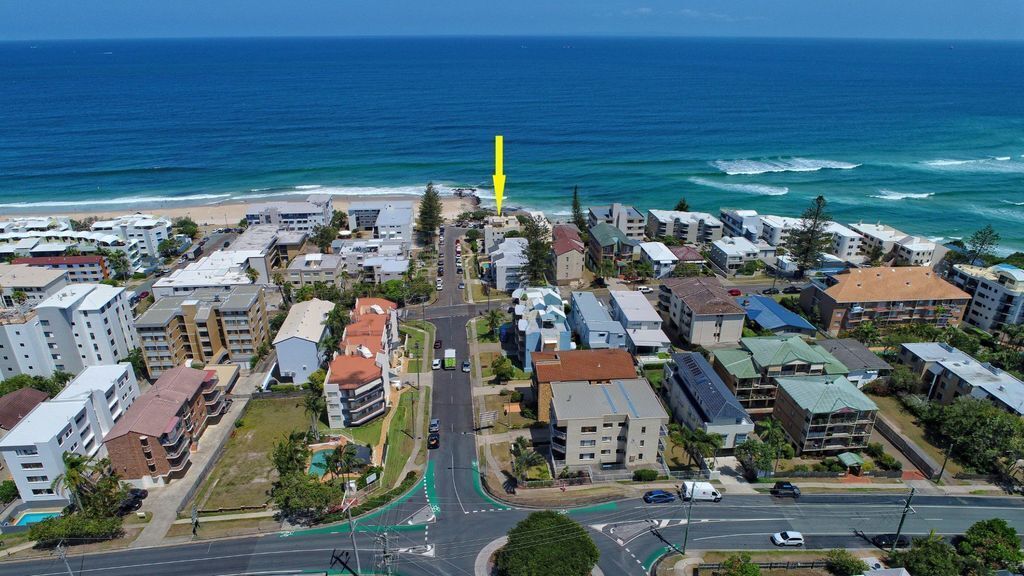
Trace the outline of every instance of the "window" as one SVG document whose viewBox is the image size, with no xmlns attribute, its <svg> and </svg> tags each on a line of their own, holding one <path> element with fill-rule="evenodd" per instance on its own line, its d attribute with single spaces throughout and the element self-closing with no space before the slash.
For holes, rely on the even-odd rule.
<svg viewBox="0 0 1024 576">
<path fill-rule="evenodd" d="M 43 475 L 45 476 L 27 476 L 26 479 L 27 482 L 47 482 L 48 480 L 48 476 Z"/>
<path fill-rule="evenodd" d="M 642 447 L 646 446 L 645 445 L 645 440 L 640 440 L 639 442 L 639 446 Z"/>
<path fill-rule="evenodd" d="M 43 489 L 33 489 L 32 492 L 35 495 L 53 495 L 54 493 L 55 492 L 51 489 L 47 488 Z"/>
<path fill-rule="evenodd" d="M 595 458 L 595 454 L 593 453 L 581 453 L 579 458 L 581 459 L 579 460 L 594 460 Z"/>
<path fill-rule="evenodd" d="M 641 428 L 641 434 L 645 434 L 646 432 L 646 426 L 642 427 Z"/>
<path fill-rule="evenodd" d="M 580 442 L 580 446 L 583 447 L 592 447 L 596 445 L 596 441 L 594 440 L 581 440 Z"/>
<path fill-rule="evenodd" d="M 603 428 L 609 429 L 613 427 L 613 423 L 604 423 L 603 426 Z"/>
<path fill-rule="evenodd" d="M 587 434 L 588 433 L 596 433 L 597 429 L 596 426 L 585 426 L 581 427 L 581 433 Z"/>
<path fill-rule="evenodd" d="M 603 444 L 604 443 L 608 443 L 611 442 L 612 437 L 610 436 L 602 436 L 601 440 Z"/>
<path fill-rule="evenodd" d="M 37 448 L 34 447 L 30 448 L 16 449 L 16 454 L 19 456 L 24 456 L 37 455 L 38 453 Z"/>
<path fill-rule="evenodd" d="M 43 464 L 39 462 L 27 462 L 21 464 L 21 468 L 26 470 L 35 469 L 43 469 Z"/>
<path fill-rule="evenodd" d="M 611 454 L 611 450 L 609 449 L 602 449 L 600 453 L 602 454 L 600 455 L 609 455 Z"/>
</svg>

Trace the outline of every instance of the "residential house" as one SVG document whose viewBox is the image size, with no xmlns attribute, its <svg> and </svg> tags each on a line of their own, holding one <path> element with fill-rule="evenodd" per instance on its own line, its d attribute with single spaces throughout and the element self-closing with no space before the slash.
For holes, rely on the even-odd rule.
<svg viewBox="0 0 1024 576">
<path fill-rule="evenodd" d="M 159 247 L 161 242 L 173 238 L 172 222 L 167 218 L 145 214 L 137 213 L 129 215 L 124 215 L 108 220 L 99 220 L 92 223 L 90 229 L 94 232 L 104 234 L 111 234 L 118 237 L 127 242 L 134 241 L 138 246 L 140 253 L 153 259 L 161 259 Z"/>
<path fill-rule="evenodd" d="M 848 371 L 846 367 L 817 343 L 805 340 L 798 336 L 742 337 L 738 346 L 712 350 L 714 368 L 747 411 L 761 413 L 770 412 L 776 402 L 777 378 L 829 375 L 845 375 Z"/>
<path fill-rule="evenodd" d="M 209 423 L 219 419 L 228 407 L 226 396 L 218 385 L 216 372 L 180 366 L 163 373 L 150 388 L 145 391 L 127 411 L 125 415 L 103 439 L 113 468 L 124 480 L 143 488 L 163 485 L 184 475 L 191 464 L 191 453 L 197 449 L 201 438 Z"/>
<path fill-rule="evenodd" d="M 67 273 L 67 283 L 98 283 L 111 277 L 111 271 L 107 265 L 105 257 L 97 255 L 81 256 L 32 257 L 22 258 L 17 258 L 12 261 L 12 265 L 24 265 Z"/>
<path fill-rule="evenodd" d="M 563 302 L 557 290 L 547 287 L 524 287 L 513 290 L 513 345 L 517 351 L 518 359 L 527 373 L 533 372 L 532 355 L 537 352 L 549 352 L 572 349 L 571 333 L 565 312 Z"/>
<path fill-rule="evenodd" d="M 948 405 L 963 396 L 987 399 L 1008 412 L 1024 417 L 1024 382 L 989 363 L 982 363 L 963 352 L 944 343 L 910 343 L 902 345 L 899 357 L 900 362 L 906 364 L 915 372 L 922 375 L 928 398 Z"/>
<path fill-rule="evenodd" d="M 619 322 L 613 319 L 608 311 L 592 292 L 586 291 L 572 292 L 569 323 L 582 346 L 589 349 L 623 349 L 627 348 L 627 342 L 625 330 Z"/>
<path fill-rule="evenodd" d="M 817 329 L 807 320 L 801 316 L 791 311 L 769 296 L 755 295 L 747 295 L 735 299 L 750 321 L 758 330 L 770 332 L 774 334 L 798 334 L 813 336 L 817 333 Z"/>
<path fill-rule="evenodd" d="M 678 259 L 662 242 L 644 242 L 639 245 L 640 251 L 640 261 L 649 263 L 654 274 L 654 278 L 665 278 L 671 276 L 674 272 L 678 263 Z"/>
<path fill-rule="evenodd" d="M 701 272 L 708 265 L 703 255 L 696 247 L 684 245 L 682 246 L 669 246 L 668 248 L 678 260 L 678 265 L 692 268 L 698 272 Z"/>
<path fill-rule="evenodd" d="M 876 404 L 842 375 L 794 378 L 778 377 L 778 395 L 773 412 L 791 442 L 796 446 L 798 454 L 813 453 L 836 453 L 865 448 L 869 442 L 874 426 L 878 409 Z"/>
<path fill-rule="evenodd" d="M 668 416 L 646 379 L 633 379 L 594 384 L 586 382 L 566 382 L 552 388 L 550 431 L 550 450 L 556 469 L 566 466 L 611 465 L 631 468 L 657 466 L 661 431 L 668 425 Z"/>
<path fill-rule="evenodd" d="M 553 237 L 552 246 L 554 274 L 556 283 L 561 286 L 569 284 L 582 278 L 586 249 L 578 230 L 574 225 L 568 224 L 553 225 L 552 231 Z"/>
<path fill-rule="evenodd" d="M 721 436 L 723 441 L 722 448 L 731 449 L 745 441 L 754 430 L 754 424 L 750 416 L 703 356 L 696 352 L 672 354 L 672 361 L 664 366 L 664 389 L 673 417 L 691 429 L 698 429 Z"/>
<path fill-rule="evenodd" d="M 941 327 L 960 324 L 971 296 L 942 279 L 931 268 L 925 267 L 850 269 L 822 280 L 812 280 L 811 285 L 803 290 L 800 299 L 801 308 L 809 315 L 817 314 L 824 331 L 834 336 L 841 331 L 854 330 L 861 322 L 870 321 L 879 327 L 918 322 L 933 323 Z"/>
<path fill-rule="evenodd" d="M 1024 270 L 1010 264 L 1002 263 L 987 268 L 963 264 L 954 265 L 949 278 L 957 286 L 972 296 L 972 301 L 963 320 L 985 331 L 997 331 L 1008 325 L 1017 325 L 1024 324 Z"/>
<path fill-rule="evenodd" d="M 643 214 L 631 206 L 614 203 L 610 205 L 591 207 L 588 213 L 588 228 L 592 228 L 602 223 L 611 225 L 617 228 L 628 238 L 632 240 L 643 240 L 645 231 L 645 218 Z"/>
<path fill-rule="evenodd" d="M 280 375 L 298 384 L 307 382 L 310 374 L 320 368 L 327 358 L 329 352 L 324 346 L 324 340 L 329 331 L 326 324 L 329 313 L 336 307 L 334 303 L 314 298 L 310 300 L 294 304 L 290 309 L 273 342 L 278 357 L 278 368 Z"/>
<path fill-rule="evenodd" d="M 528 242 L 526 238 L 514 237 L 505 239 L 499 243 L 491 254 L 491 260 L 490 273 L 496 289 L 505 292 L 510 292 L 519 287 L 522 281 L 525 268 L 528 263 L 527 252 Z"/>
<path fill-rule="evenodd" d="M 695 346 L 712 346 L 717 344 L 738 342 L 742 335 L 745 313 L 716 278 L 712 277 L 667 278 L 659 290 L 659 306 L 668 312 L 668 328 L 676 333 L 684 341 Z"/>
<path fill-rule="evenodd" d="M 653 239 L 666 237 L 675 238 L 686 244 L 706 244 L 722 238 L 723 222 L 708 213 L 658 210 L 648 210 L 646 221 L 646 236 Z"/>
<path fill-rule="evenodd" d="M 637 372 L 632 355 L 622 349 L 594 349 L 590 350 L 566 350 L 551 352 L 537 352 L 533 354 L 534 370 L 531 376 L 534 396 L 537 400 L 537 410 L 538 420 L 546 422 L 550 421 L 551 389 L 565 382 L 584 382 L 592 384 L 608 383 L 614 380 L 629 380 L 637 378 Z"/>
<path fill-rule="evenodd" d="M 819 345 L 843 364 L 849 372 L 845 375 L 848 380 L 859 388 L 880 378 L 887 378 L 892 370 L 891 366 L 880 357 L 858 341 L 850 338 L 842 339 L 825 339 L 816 341 Z"/>
<path fill-rule="evenodd" d="M 408 242 L 413 242 L 413 230 L 414 210 L 412 201 L 397 201 L 385 200 L 379 201 L 353 202 L 349 204 L 348 211 L 349 230 L 353 232 L 367 231 L 372 233 L 372 238 L 378 239 L 397 240 Z"/>
<path fill-rule="evenodd" d="M 39 304 L 35 308 L 43 338 L 55 370 L 77 373 L 87 366 L 110 364 L 124 361 L 132 351 L 139 346 L 131 305 L 124 288 L 98 284 L 73 284 L 65 287 Z"/>
<path fill-rule="evenodd" d="M 671 348 L 671 342 L 662 329 L 662 320 L 660 316 L 647 299 L 645 295 L 637 291 L 611 291 L 610 313 L 612 318 L 618 321 L 626 331 L 627 347 L 635 355 L 653 355 L 668 352 Z"/>
<path fill-rule="evenodd" d="M 587 255 L 591 266 L 597 271 L 602 271 L 602 265 L 617 274 L 619 269 L 632 261 L 637 250 L 639 242 L 628 238 L 625 233 L 614 226 L 604 223 L 600 223 L 589 229 L 588 251 Z"/>
<path fill-rule="evenodd" d="M 303 201 L 281 201 L 251 204 L 247 208 L 246 219 L 249 225 L 266 224 L 272 224 L 283 229 L 310 232 L 317 226 L 329 226 L 333 216 L 333 199 L 331 195 L 322 194 L 309 196 Z"/>
</svg>

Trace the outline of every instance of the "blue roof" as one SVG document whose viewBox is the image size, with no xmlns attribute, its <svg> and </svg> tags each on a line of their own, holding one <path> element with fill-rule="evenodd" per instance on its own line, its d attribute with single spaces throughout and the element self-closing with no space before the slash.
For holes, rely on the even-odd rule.
<svg viewBox="0 0 1024 576">
<path fill-rule="evenodd" d="M 751 295 L 738 298 L 737 303 L 746 310 L 747 317 L 763 328 L 772 331 L 789 331 L 802 332 L 806 331 L 815 332 L 815 327 L 802 317 L 786 308 L 769 296 Z"/>
<path fill-rule="evenodd" d="M 703 356 L 698 353 L 689 352 L 672 354 L 672 359 L 675 365 L 674 377 L 701 418 L 703 422 L 710 424 L 735 424 L 743 421 L 751 422 L 750 417 L 737 399 Z"/>
</svg>

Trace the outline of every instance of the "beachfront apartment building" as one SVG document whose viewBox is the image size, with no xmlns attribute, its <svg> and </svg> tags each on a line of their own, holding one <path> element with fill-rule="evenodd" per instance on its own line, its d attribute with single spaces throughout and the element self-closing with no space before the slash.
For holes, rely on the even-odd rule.
<svg viewBox="0 0 1024 576">
<path fill-rule="evenodd" d="M 210 254 L 173 271 L 155 282 L 152 287 L 152 293 L 157 299 L 191 293 L 203 289 L 214 289 L 228 292 L 237 287 L 255 284 L 247 273 L 250 266 L 250 253 L 218 250 Z"/>
<path fill-rule="evenodd" d="M 103 443 L 104 436 L 120 421 L 139 396 L 139 386 L 130 363 L 87 367 L 53 399 L 39 403 L 18 422 L 0 441 L 0 452 L 18 489 L 20 498 L 27 503 L 68 503 L 68 494 L 53 482 L 64 473 L 63 454 L 67 452 L 98 458 L 107 455 Z"/>
<path fill-rule="evenodd" d="M 832 336 L 854 329 L 864 321 L 870 321 L 880 327 L 914 322 L 933 323 L 941 327 L 960 324 L 970 300 L 970 295 L 942 279 L 930 267 L 880 267 L 861 269 L 851 269 L 820 279 L 814 279 L 800 294 L 800 305 L 805 313 L 811 315 L 817 314 L 823 330 Z"/>
<path fill-rule="evenodd" d="M 592 229 L 601 223 L 613 226 L 621 231 L 628 239 L 638 241 L 644 239 L 645 229 L 645 216 L 633 207 L 618 203 L 614 203 L 610 205 L 590 207 L 588 213 L 588 228 Z"/>
<path fill-rule="evenodd" d="M 590 349 L 623 349 L 627 348 L 627 342 L 625 330 L 619 322 L 613 319 L 605 307 L 591 291 L 574 291 L 571 296 L 571 308 L 568 320 L 573 332 L 583 347 Z"/>
<path fill-rule="evenodd" d="M 334 303 L 314 298 L 310 300 L 296 303 L 292 306 L 273 341 L 278 360 L 278 369 L 281 376 L 289 379 L 296 384 L 307 383 L 310 374 L 318 369 L 326 360 L 330 351 L 325 348 L 324 341 L 329 332 L 326 322 L 329 314 L 335 307 Z"/>
<path fill-rule="evenodd" d="M 108 265 L 105 257 L 97 255 L 81 256 L 32 257 L 16 258 L 10 263 L 16 265 L 24 265 L 67 273 L 67 283 L 98 283 L 111 277 L 112 271 Z"/>
<path fill-rule="evenodd" d="M 592 384 L 609 383 L 614 380 L 629 380 L 637 378 L 637 371 L 632 355 L 622 349 L 587 349 L 583 350 L 568 350 L 549 352 L 537 352 L 533 354 L 534 366 L 531 383 L 537 403 L 538 421 L 550 422 L 550 413 L 552 388 L 560 385 L 565 382 L 584 382 Z"/>
<path fill-rule="evenodd" d="M 491 216 L 486 219 L 483 230 L 484 251 L 489 254 L 498 249 L 499 245 L 505 240 L 506 234 L 513 231 L 520 232 L 522 227 L 517 217 L 513 215 L 505 216 Z"/>
<path fill-rule="evenodd" d="M 901 345 L 898 360 L 922 378 L 923 388 L 929 399 L 945 404 L 949 404 L 964 396 L 987 399 L 1008 412 L 1024 417 L 1024 383 L 1014 376 L 989 363 L 982 363 L 969 355 L 945 343 L 909 343 Z"/>
<path fill-rule="evenodd" d="M 352 311 L 350 324 L 346 327 L 334 356 L 330 362 L 324 385 L 324 391 L 330 428 L 344 428 L 362 425 L 384 414 L 387 405 L 388 387 L 398 362 L 397 353 L 399 342 L 397 305 L 387 300 L 378 298 L 358 298 Z"/>
<path fill-rule="evenodd" d="M 374 275 L 372 266 L 365 263 L 369 260 L 380 261 L 391 260 L 396 261 L 409 260 L 410 254 L 411 240 L 359 239 L 334 240 L 331 247 L 332 254 L 342 258 L 344 271 L 352 278 L 363 278 L 372 279 Z"/>
<path fill-rule="evenodd" d="M 697 352 L 673 353 L 671 362 L 666 363 L 664 367 L 663 389 L 671 411 L 676 420 L 693 430 L 698 429 L 721 436 L 723 440 L 722 448 L 728 450 L 745 441 L 754 430 L 753 420 L 704 357 Z"/>
<path fill-rule="evenodd" d="M 532 356 L 535 352 L 549 352 L 572 349 L 574 345 L 571 339 L 571 333 L 560 294 L 557 290 L 549 287 L 522 287 L 513 291 L 513 346 L 517 352 L 517 356 L 525 372 L 530 373 L 534 370 Z"/>
<path fill-rule="evenodd" d="M 65 217 L 43 216 L 27 216 L 25 217 L 16 217 L 0 221 L 0 233 L 26 232 L 55 230 L 60 231 L 71 230 L 70 218 Z"/>
<path fill-rule="evenodd" d="M 865 448 L 869 441 L 876 421 L 878 406 L 842 375 L 794 378 L 782 377 L 777 379 L 778 393 L 772 415 L 779 422 L 798 454 L 813 453 L 837 453 Z"/>
<path fill-rule="evenodd" d="M 659 210 L 648 210 L 646 220 L 645 232 L 647 237 L 653 239 L 666 237 L 675 238 L 686 244 L 706 244 L 721 238 L 723 231 L 723 222 L 709 213 Z"/>
<path fill-rule="evenodd" d="M 94 221 L 90 228 L 93 232 L 112 234 L 126 241 L 135 241 L 141 253 L 153 259 L 161 258 L 159 245 L 162 241 L 173 238 L 172 223 L 169 219 L 146 214 L 136 213 L 137 214 L 124 215 L 111 219 Z"/>
<path fill-rule="evenodd" d="M 857 259 L 862 253 L 862 236 L 857 232 L 836 222 L 826 222 L 823 227 L 823 233 L 830 236 L 829 253 L 845 261 Z M 793 232 L 801 230 L 805 225 L 805 219 L 771 215 L 761 215 L 761 238 L 769 244 L 778 247 L 786 246 L 790 236 Z"/>
<path fill-rule="evenodd" d="M 556 284 L 562 287 L 582 279 L 585 262 L 586 247 L 582 240 L 578 229 L 573 224 L 560 224 L 552 226 L 552 266 Z"/>
<path fill-rule="evenodd" d="M 510 292 L 520 286 L 524 269 L 528 262 L 526 254 L 528 242 L 525 238 L 514 237 L 502 240 L 490 254 L 491 264 L 489 271 L 494 287 L 499 291 Z"/>
<path fill-rule="evenodd" d="M 729 275 L 734 275 L 738 273 L 749 263 L 758 261 L 761 257 L 761 251 L 758 245 L 743 237 L 725 237 L 712 242 L 710 253 L 711 261 L 722 271 Z"/>
<path fill-rule="evenodd" d="M 374 201 L 354 202 L 350 203 L 347 210 L 348 214 L 349 230 L 354 233 L 363 231 L 372 233 L 372 238 L 410 242 L 414 241 L 413 230 L 414 210 L 412 201 L 403 201 L 385 200 L 383 201 Z"/>
<path fill-rule="evenodd" d="M 817 343 L 797 336 L 743 337 L 737 346 L 715 348 L 712 352 L 714 368 L 745 409 L 751 412 L 767 413 L 771 411 L 776 401 L 777 378 L 829 375 L 846 375 L 848 371 L 846 367 Z"/>
<path fill-rule="evenodd" d="M 73 284 L 65 287 L 36 306 L 35 310 L 39 322 L 38 326 L 55 370 L 78 374 L 84 367 L 117 363 L 125 360 L 138 343 L 132 309 L 125 289 L 101 284 Z"/>
<path fill-rule="evenodd" d="M 26 311 L 59 291 L 69 284 L 68 274 L 63 271 L 37 267 L 24 263 L 8 264 L 0 263 L 0 308 L 19 308 Z"/>
<path fill-rule="evenodd" d="M 940 261 L 946 250 L 928 239 L 907 234 L 890 226 L 879 223 L 874 224 L 859 222 L 850 224 L 849 227 L 861 235 L 863 240 L 861 251 L 863 255 L 875 250 L 880 250 L 883 255 L 882 263 L 891 263 L 896 266 L 932 266 Z"/>
<path fill-rule="evenodd" d="M 753 241 L 761 237 L 762 229 L 761 219 L 758 213 L 754 210 L 742 209 L 720 208 L 719 218 L 723 226 L 723 236 L 739 237 L 743 237 Z"/>
<path fill-rule="evenodd" d="M 971 295 L 971 303 L 963 320 L 985 331 L 997 331 L 1008 325 L 1018 325 L 1024 323 L 1024 270 L 1010 264 L 1003 263 L 988 267 L 982 267 L 963 264 L 953 265 L 949 278 L 955 285 Z"/>
<path fill-rule="evenodd" d="M 208 425 L 219 418 L 227 409 L 227 396 L 218 384 L 217 372 L 180 366 L 163 373 L 134 403 L 104 438 L 104 444 L 113 469 L 123 479 L 136 486 L 144 488 L 164 485 L 173 479 L 182 477 L 191 465 L 191 454 L 198 446 L 199 440 Z"/>
<path fill-rule="evenodd" d="M 625 330 L 627 347 L 633 355 L 654 355 L 668 352 L 671 348 L 671 341 L 662 329 L 662 320 L 660 316 L 644 294 L 638 291 L 610 291 L 610 314 L 612 318 L 620 323 Z"/>
<path fill-rule="evenodd" d="M 639 246 L 640 261 L 648 263 L 653 271 L 655 278 L 665 278 L 673 274 L 678 264 L 678 259 L 673 252 L 661 242 L 643 242 Z"/>
<path fill-rule="evenodd" d="M 691 278 L 667 278 L 659 289 L 659 307 L 668 312 L 668 329 L 673 331 L 683 340 L 693 346 L 712 346 L 725 343 L 737 343 L 742 336 L 745 317 L 744 309 L 739 306 L 715 277 L 693 277 Z"/>
<path fill-rule="evenodd" d="M 550 406 L 550 450 L 555 469 L 592 466 L 624 467 L 628 468 L 657 466 L 661 431 L 667 426 L 669 418 L 647 380 L 634 378 L 629 380 L 615 380 L 606 383 L 564 382 L 552 387 L 552 396 Z"/>
<path fill-rule="evenodd" d="M 342 285 L 345 278 L 349 277 L 344 266 L 344 261 L 338 254 L 309 253 L 300 255 L 289 263 L 287 270 L 287 281 L 295 287 L 299 287 L 321 283 L 338 286 Z"/>
<path fill-rule="evenodd" d="M 157 377 L 190 359 L 209 364 L 227 361 L 244 364 L 252 358 L 260 344 L 268 338 L 269 330 L 264 291 L 260 286 L 237 286 L 225 292 L 217 289 L 196 290 L 188 294 L 157 299 L 135 322 L 143 357 L 151 377 Z"/>
<path fill-rule="evenodd" d="M 143 255 L 138 242 L 132 239 L 126 240 L 117 235 L 106 232 L 78 231 L 60 227 L 52 229 L 4 232 L 0 233 L 0 258 L 5 259 L 17 257 L 42 257 L 63 256 L 68 250 L 73 249 L 83 254 L 95 253 L 101 249 L 123 252 L 127 258 L 130 269 L 138 269 Z"/>
<path fill-rule="evenodd" d="M 588 251 L 587 255 L 590 264 L 595 271 L 602 271 L 603 268 L 618 274 L 619 270 L 633 260 L 638 251 L 639 241 L 631 239 L 620 229 L 610 224 L 604 223 L 599 223 L 589 229 Z"/>
<path fill-rule="evenodd" d="M 271 224 L 287 230 L 310 232 L 317 226 L 328 226 L 331 222 L 334 210 L 332 196 L 324 194 L 309 195 L 304 201 L 283 201 L 249 204 L 245 217 L 248 225 Z"/>
</svg>

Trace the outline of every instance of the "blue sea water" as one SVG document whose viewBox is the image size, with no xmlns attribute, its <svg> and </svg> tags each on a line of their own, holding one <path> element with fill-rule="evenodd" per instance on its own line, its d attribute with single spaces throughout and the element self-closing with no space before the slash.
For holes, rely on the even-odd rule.
<svg viewBox="0 0 1024 576">
<path fill-rule="evenodd" d="M 211 203 L 238 197 L 263 198 L 312 189 L 336 193 L 418 192 L 430 180 L 449 186 L 480 186 L 486 199 L 493 167 L 493 135 L 504 134 L 508 203 L 567 215 L 572 187 L 578 184 L 585 203 L 630 202 L 644 208 L 670 208 L 681 195 L 696 209 L 716 212 L 722 205 L 796 216 L 815 195 L 824 194 L 837 221 L 884 221 L 910 232 L 935 238 L 962 237 L 989 221 L 1002 233 L 1004 248 L 1024 249 L 1024 43 L 684 39 L 498 38 L 380 39 L 375 38 L 38 42 L 0 43 L 0 212 L 160 206 L 169 201 Z"/>
</svg>

